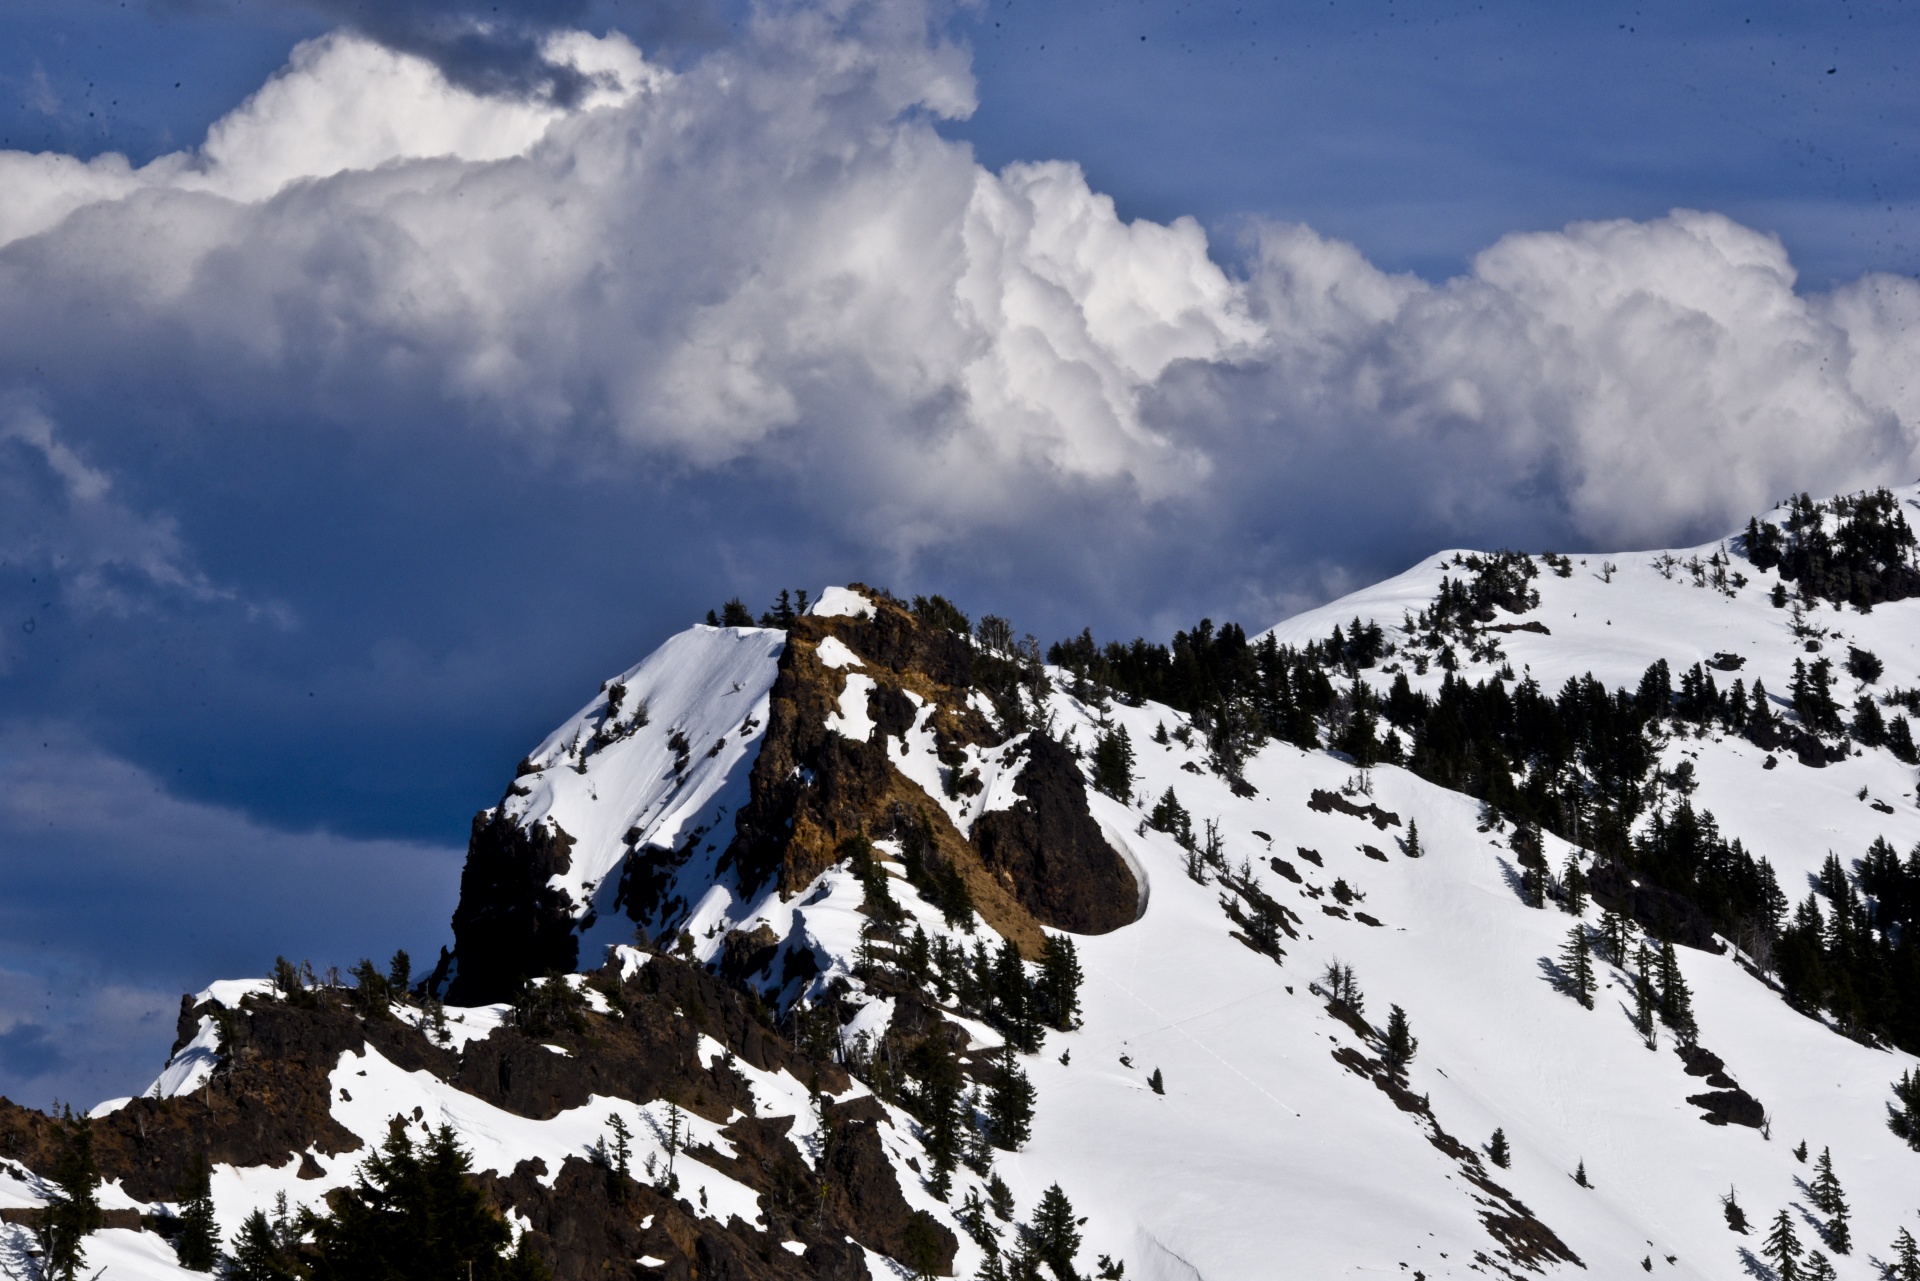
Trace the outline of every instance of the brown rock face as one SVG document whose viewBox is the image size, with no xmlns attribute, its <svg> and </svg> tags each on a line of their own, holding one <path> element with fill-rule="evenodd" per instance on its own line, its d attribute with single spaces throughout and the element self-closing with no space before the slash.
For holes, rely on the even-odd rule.
<svg viewBox="0 0 1920 1281">
<path fill-rule="evenodd" d="M 842 857 L 848 840 L 899 838 L 923 841 L 928 862 L 957 871 L 986 921 L 1030 956 L 1040 947 L 1042 925 L 1088 933 L 1107 932 L 1137 916 L 1138 888 L 1124 861 L 1112 850 L 1091 818 L 1080 768 L 1065 749 L 1037 734 L 1027 741 L 1028 762 L 1016 786 L 1020 804 L 980 819 L 971 842 L 954 828 L 943 810 L 890 762 L 888 744 L 912 725 L 918 712 L 908 693 L 935 707 L 931 722 L 957 792 L 969 785 L 956 771 L 965 746 L 992 747 L 1001 737 L 971 700 L 975 653 L 964 637 L 922 624 L 896 602 L 872 592 L 874 618 L 801 618 L 791 629 L 771 697 L 767 735 L 751 775 L 751 799 L 738 815 L 731 855 L 750 884 L 775 878 L 783 892 L 794 893 Z M 816 650 L 831 635 L 864 660 L 859 673 L 875 681 L 867 709 L 875 725 L 868 742 L 856 743 L 826 726 L 837 711 L 848 673 L 822 664 Z"/>
<path fill-rule="evenodd" d="M 1094 934 L 1109 932 L 1137 919 L 1138 885 L 1126 863 L 1108 844 L 1091 815 L 1079 766 L 1063 746 L 1038 734 L 1026 742 L 1028 761 L 1013 785 L 1020 801 L 1010 809 L 991 812 L 977 820 L 973 834 L 983 860 L 1039 922 L 1072 932 Z"/>
</svg>

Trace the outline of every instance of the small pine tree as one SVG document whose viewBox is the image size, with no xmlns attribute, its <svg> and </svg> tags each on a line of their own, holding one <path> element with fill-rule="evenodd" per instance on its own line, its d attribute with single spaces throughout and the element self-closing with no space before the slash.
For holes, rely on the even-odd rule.
<svg viewBox="0 0 1920 1281">
<path fill-rule="evenodd" d="M 1672 1029 L 1683 1044 L 1692 1045 L 1697 1035 L 1697 1029 L 1692 1012 L 1690 991 L 1680 968 L 1671 939 L 1661 943 L 1659 958 L 1659 1013 L 1662 1022 Z"/>
<path fill-rule="evenodd" d="M 1509 1168 L 1511 1159 L 1509 1144 L 1502 1128 L 1496 1128 L 1488 1145 L 1488 1155 L 1493 1164 L 1501 1168 Z"/>
<path fill-rule="evenodd" d="M 234 1241 L 232 1254 L 221 1263 L 222 1281 L 294 1281 L 298 1276 L 293 1259 L 286 1249 L 286 1231 L 277 1229 L 262 1210 L 255 1209 L 244 1221 Z"/>
<path fill-rule="evenodd" d="M 1383 1059 L 1390 1071 L 1396 1074 L 1401 1074 L 1414 1058 L 1419 1042 L 1411 1035 L 1408 1020 L 1402 1007 L 1391 1004 L 1383 1048 Z"/>
<path fill-rule="evenodd" d="M 1160 1069 L 1156 1067 L 1151 1074 L 1148 1080 L 1149 1086 L 1156 1095 L 1164 1095 L 1166 1091 L 1163 1077 Z"/>
<path fill-rule="evenodd" d="M 1889 1128 L 1915 1150 L 1920 1152 L 1920 1075 L 1909 1069 L 1891 1086 L 1900 1106 L 1891 1110 L 1888 1120 Z"/>
<path fill-rule="evenodd" d="M 1003 1046 L 1002 1053 L 996 1065 L 996 1076 L 986 1104 L 989 1133 L 993 1145 L 1007 1151 L 1018 1151 L 1030 1137 L 1036 1093 L 1035 1089 L 1019 1067 L 1011 1043 Z"/>
<path fill-rule="evenodd" d="M 1563 869 L 1564 904 L 1567 912 L 1578 917 L 1583 915 L 1586 909 L 1588 893 L 1586 876 L 1577 855 L 1569 853 Z"/>
<path fill-rule="evenodd" d="M 1004 1222 L 1011 1220 L 1015 1207 L 1013 1196 L 1009 1187 L 997 1173 L 990 1176 L 987 1183 L 987 1201 L 995 1216 Z"/>
<path fill-rule="evenodd" d="M 1568 941 L 1561 953 L 1560 960 L 1565 979 L 1566 990 L 1586 1009 L 1594 1008 L 1595 977 L 1590 953 L 1591 949 L 1585 926 L 1577 923 L 1569 933 Z"/>
<path fill-rule="evenodd" d="M 1748 1229 L 1748 1221 L 1742 1208 L 1738 1204 L 1736 1198 L 1736 1190 L 1730 1186 L 1729 1192 L 1722 1200 L 1723 1209 L 1729 1229 L 1744 1235 Z"/>
<path fill-rule="evenodd" d="M 1420 842 L 1416 820 L 1409 819 L 1408 833 L 1405 839 L 1405 855 L 1410 858 L 1419 858 L 1423 856 L 1424 850 Z"/>
<path fill-rule="evenodd" d="M 1039 991 L 1042 1018 L 1049 1025 L 1060 1031 L 1070 1031 L 1080 1024 L 1080 1005 L 1078 993 L 1083 980 L 1083 974 L 1077 959 L 1077 952 L 1071 937 L 1064 934 L 1048 934 L 1043 947 Z"/>
<path fill-rule="evenodd" d="M 1808 1156 L 1808 1147 L 1804 1139 L 1792 1151 L 1793 1154 L 1800 1163 L 1805 1163 Z"/>
<path fill-rule="evenodd" d="M 1147 821 L 1150 827 L 1173 836 L 1178 844 L 1191 851 L 1196 847 L 1192 830 L 1191 815 L 1181 804 L 1171 786 L 1149 814 Z"/>
<path fill-rule="evenodd" d="M 1606 957 L 1615 966 L 1625 966 L 1627 957 L 1628 929 L 1626 917 L 1610 909 L 1604 909 L 1600 924 L 1600 941 Z"/>
<path fill-rule="evenodd" d="M 1799 1262 L 1804 1249 L 1797 1237 L 1789 1211 L 1782 1208 L 1774 1221 L 1762 1248 L 1762 1252 L 1772 1264 L 1778 1281 L 1806 1281 Z"/>
<path fill-rule="evenodd" d="M 410 992 L 412 977 L 410 956 L 403 948 L 396 951 L 390 961 L 387 978 L 391 996 L 395 999 L 404 1000 Z"/>
<path fill-rule="evenodd" d="M 1657 1036 L 1655 1028 L 1655 1014 L 1657 1006 L 1654 986 L 1650 975 L 1651 955 L 1643 940 L 1639 945 L 1637 953 L 1637 973 L 1634 978 L 1635 1011 L 1634 1020 L 1635 1026 L 1648 1048 L 1653 1050 L 1657 1045 Z"/>
<path fill-rule="evenodd" d="M 1829 1149 L 1824 1148 L 1815 1166 L 1816 1175 L 1812 1185 L 1812 1198 L 1815 1204 L 1827 1217 L 1825 1234 L 1828 1245 L 1835 1253 L 1843 1255 L 1850 1253 L 1851 1244 L 1849 1222 L 1850 1212 L 1841 1185 L 1834 1172 Z"/>
<path fill-rule="evenodd" d="M 1035 1211 L 1031 1227 L 1030 1240 L 1036 1260 L 1049 1266 L 1060 1281 L 1072 1281 L 1076 1276 L 1074 1261 L 1081 1244 L 1081 1236 L 1072 1205 L 1061 1187 L 1056 1183 L 1046 1189 Z"/>
<path fill-rule="evenodd" d="M 180 1227 L 172 1242 L 179 1265 L 187 1271 L 207 1273 L 213 1271 L 220 1257 L 220 1240 L 210 1188 L 210 1170 L 204 1157 L 190 1158 L 186 1179 L 181 1189 Z"/>
<path fill-rule="evenodd" d="M 1804 1275 L 1807 1281 L 1837 1281 L 1837 1273 L 1832 1263 L 1823 1253 L 1816 1249 L 1810 1252 Z"/>
<path fill-rule="evenodd" d="M 1589 1188 L 1593 1185 L 1589 1181 L 1584 1166 L 1584 1160 L 1580 1159 L 1573 1177 L 1576 1184 L 1584 1188 Z"/>
<path fill-rule="evenodd" d="M 1119 726 L 1114 731 L 1098 735 L 1092 755 L 1093 782 L 1096 789 L 1125 804 L 1132 803 L 1132 779 L 1134 752 L 1125 726 Z"/>
<path fill-rule="evenodd" d="M 74 1281 L 85 1261 L 84 1238 L 100 1228 L 103 1216 L 97 1198 L 100 1176 L 94 1150 L 91 1120 L 83 1116 L 75 1119 L 70 1107 L 63 1110 L 64 1146 L 53 1173 L 53 1191 L 42 1211 L 38 1234 L 41 1256 L 41 1275 L 44 1281 Z"/>
<path fill-rule="evenodd" d="M 1902 1226 L 1892 1245 L 1893 1264 L 1892 1275 L 1894 1281 L 1920 1281 L 1920 1245 L 1908 1229 Z"/>
</svg>

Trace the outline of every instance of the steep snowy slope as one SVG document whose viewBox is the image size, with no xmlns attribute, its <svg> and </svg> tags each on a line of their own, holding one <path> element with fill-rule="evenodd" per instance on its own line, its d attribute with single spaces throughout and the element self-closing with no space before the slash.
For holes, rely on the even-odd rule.
<svg viewBox="0 0 1920 1281">
<path fill-rule="evenodd" d="M 1761 1234 L 1781 1209 L 1846 1278 L 1875 1278 L 1899 1229 L 1920 1230 L 1920 1155 L 1887 1128 L 1890 1085 L 1916 1060 L 1796 1009 L 1734 949 L 1675 948 L 1707 1058 L 1682 1056 L 1674 1030 L 1637 1028 L 1634 978 L 1596 951 L 1592 1009 L 1570 996 L 1560 958 L 1577 923 L 1597 934 L 1602 905 L 1527 901 L 1520 829 L 1407 769 L 1270 740 L 1229 769 L 1191 716 L 1150 701 L 1133 707 L 997 638 L 970 641 L 868 589 L 835 589 L 789 630 L 694 627 L 621 676 L 531 755 L 503 804 L 477 819 L 454 955 L 437 978 L 536 973 L 558 937 L 581 972 L 493 1004 L 445 1008 L 442 1036 L 426 991 L 394 1007 L 397 1023 L 361 1017 L 344 993 L 223 984 L 186 1003 L 180 1051 L 148 1098 L 98 1110 L 107 1149 L 141 1154 L 148 1130 L 204 1110 L 209 1135 L 245 1105 L 235 1085 L 292 1053 L 243 1048 L 300 1041 L 319 1108 L 280 1150 L 217 1160 L 213 1187 L 223 1230 L 279 1197 L 318 1208 L 392 1126 L 452 1125 L 516 1224 L 547 1248 L 615 1115 L 631 1130 L 641 1181 L 662 1183 L 670 1133 L 685 1126 L 677 1189 L 635 1211 L 620 1276 L 689 1276 L 729 1233 L 744 1275 L 849 1275 L 834 1243 L 850 1236 L 869 1276 L 909 1275 L 904 1224 L 920 1215 L 949 1233 L 940 1266 L 955 1276 L 1004 1276 L 1018 1228 L 982 1206 L 1005 1184 L 1024 1223 L 1056 1183 L 1085 1219 L 1078 1271 L 1132 1278 L 1537 1275 L 1762 1277 Z M 1295 649 L 1377 621 L 1386 649 L 1333 679 L 1437 695 L 1445 678 L 1557 687 L 1584 675 L 1631 692 L 1659 659 L 1676 680 L 1700 661 L 1722 682 L 1763 680 L 1788 731 L 1795 660 L 1835 659 L 1837 702 L 1920 686 L 1920 597 L 1848 610 L 1773 604 L 1779 575 L 1718 544 L 1669 554 L 1527 560 L 1520 609 L 1445 628 L 1414 622 L 1474 567 L 1453 552 L 1273 630 Z M 1882 835 L 1903 852 L 1920 842 L 1912 766 L 1831 733 L 1810 753 L 1675 719 L 1652 735 L 1666 777 L 1648 811 L 1669 813 L 1687 791 L 1801 900 L 1832 850 L 1850 863 Z M 1013 1059 L 1037 1091 L 1031 1137 L 1015 1152 L 964 1140 L 950 1171 L 931 1103 L 933 1057 L 965 1073 L 962 1129 L 984 1136 L 1002 1042 L 1039 1029 L 989 994 L 1004 936 L 1040 994 L 1065 921 L 1075 925 L 1081 1019 Z M 55 1127 L 0 1116 L 0 1208 L 39 1205 Z M 96 1234 L 90 1263 L 125 1277 L 182 1276 L 158 1236 L 126 1225 Z M 1844 1256 L 1821 1244 L 1812 1159 L 1826 1149 L 1847 1192 L 1854 1249 Z M 824 1210 L 797 1218 L 766 1171 L 785 1160 L 819 1182 Z M 109 1208 L 153 1212 L 158 1178 L 133 1163 L 102 1198 Z M 1404 1010 L 1418 1050 L 1402 1076 L 1383 1063 L 1389 1007 Z M 1545 863 L 1602 873 L 1598 856 L 1546 832 Z M 576 1025 L 539 1022 L 555 983 L 582 994 Z M 1098 772 L 1124 730 L 1133 757 L 1124 788 Z M 25 1273 L 26 1227 L 0 1227 L 0 1259 Z M 1850 648 L 1884 664 L 1871 684 L 1843 674 Z M 1732 1190 L 1753 1227 L 1732 1232 L 1721 1199 Z M 1350 974 L 1355 990 L 1329 1000 L 1328 967 Z M 1506 1169 L 1487 1150 L 1496 1128 L 1512 1145 Z"/>
</svg>

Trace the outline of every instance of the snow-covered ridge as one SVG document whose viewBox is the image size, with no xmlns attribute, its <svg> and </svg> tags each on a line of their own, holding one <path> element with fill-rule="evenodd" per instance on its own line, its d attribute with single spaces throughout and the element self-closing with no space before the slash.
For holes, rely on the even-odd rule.
<svg viewBox="0 0 1920 1281">
<path fill-rule="evenodd" d="M 600 695 L 556 729 L 528 759 L 533 771 L 519 778 L 501 808 L 522 826 L 551 823 L 572 840 L 569 869 L 552 877 L 550 885 L 569 894 L 582 918 L 630 848 L 675 848 L 698 826 L 723 849 L 729 837 L 730 815 L 745 798 L 745 779 L 764 732 L 768 701 L 786 635 L 777 629 L 694 627 L 669 639 L 653 654 L 607 683 Z"/>
</svg>

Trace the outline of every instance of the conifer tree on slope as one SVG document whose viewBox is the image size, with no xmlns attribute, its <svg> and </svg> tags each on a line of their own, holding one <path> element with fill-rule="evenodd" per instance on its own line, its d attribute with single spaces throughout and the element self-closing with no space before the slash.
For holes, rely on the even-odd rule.
<svg viewBox="0 0 1920 1281">
<path fill-rule="evenodd" d="M 1413 1059 L 1419 1043 L 1411 1034 L 1407 1018 L 1403 1009 L 1397 1005 L 1391 1005 L 1384 1041 L 1383 1059 L 1390 1070 L 1397 1075 L 1403 1072 Z"/>
<path fill-rule="evenodd" d="M 231 1256 L 222 1263 L 221 1271 L 222 1281 L 295 1281 L 300 1275 L 286 1246 L 283 1233 L 277 1230 L 263 1211 L 256 1209 L 244 1221 L 235 1239 Z"/>
<path fill-rule="evenodd" d="M 1506 1168 L 1510 1166 L 1511 1157 L 1509 1144 L 1502 1128 L 1496 1128 L 1488 1145 L 1488 1155 L 1493 1164 L 1501 1168 Z"/>
<path fill-rule="evenodd" d="M 1657 1004 L 1654 986 L 1649 972 L 1651 961 L 1649 950 L 1642 940 L 1637 951 L 1637 972 L 1634 978 L 1635 1009 L 1634 1025 L 1649 1049 L 1656 1049 L 1657 1042 L 1654 1019 Z"/>
<path fill-rule="evenodd" d="M 1683 1044 L 1691 1045 L 1697 1036 L 1697 1028 L 1692 1011 L 1690 991 L 1684 979 L 1671 940 L 1664 940 L 1661 945 L 1658 971 L 1659 993 L 1659 1012 L 1661 1021 L 1671 1028 Z"/>
<path fill-rule="evenodd" d="M 1012 1045 L 1004 1044 L 996 1066 L 997 1076 L 988 1097 L 986 1111 L 993 1146 L 1014 1152 L 1024 1145 L 1030 1135 L 1034 1111 L 1035 1089 L 1017 1064 Z"/>
<path fill-rule="evenodd" d="M 1058 1183 L 1046 1188 L 1036 1209 L 1031 1227 L 1031 1241 L 1035 1258 L 1048 1265 L 1060 1281 L 1077 1281 L 1074 1260 L 1081 1245 L 1081 1237 L 1072 1205 Z"/>
<path fill-rule="evenodd" d="M 1894 1281 L 1920 1281 L 1920 1246 L 1907 1228 L 1902 1226 L 1892 1245 L 1892 1266 L 1891 1275 Z"/>
<path fill-rule="evenodd" d="M 1773 1266 L 1777 1281 L 1806 1281 L 1800 1262 L 1804 1250 L 1795 1233 L 1789 1211 L 1783 1208 L 1776 1217 L 1761 1250 Z"/>
<path fill-rule="evenodd" d="M 1591 957 L 1591 949 L 1585 926 L 1577 923 L 1569 933 L 1568 941 L 1561 953 L 1560 960 L 1567 990 L 1584 1008 L 1592 1009 L 1594 1005 L 1595 978 Z"/>
<path fill-rule="evenodd" d="M 1829 1149 L 1824 1147 L 1815 1165 L 1816 1174 L 1812 1186 L 1812 1198 L 1817 1208 L 1828 1217 L 1825 1234 L 1828 1243 L 1835 1253 L 1844 1255 L 1850 1253 L 1849 1211 L 1841 1185 L 1834 1172 Z"/>
<path fill-rule="evenodd" d="M 91 1120 L 85 1116 L 75 1119 L 69 1106 L 62 1117 L 67 1137 L 52 1180 L 55 1190 L 42 1212 L 38 1235 L 41 1252 L 41 1277 L 46 1281 L 74 1281 L 85 1261 L 84 1238 L 101 1227 L 102 1217 L 97 1195 L 100 1177 L 93 1145 Z"/>
<path fill-rule="evenodd" d="M 220 1244 L 210 1187 L 210 1172 L 204 1156 L 190 1159 L 186 1181 L 181 1190 L 180 1228 L 173 1241 L 176 1258 L 183 1269 L 195 1272 L 212 1272 L 219 1260 Z"/>
</svg>

